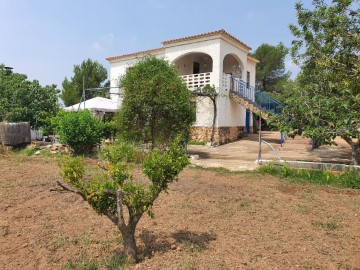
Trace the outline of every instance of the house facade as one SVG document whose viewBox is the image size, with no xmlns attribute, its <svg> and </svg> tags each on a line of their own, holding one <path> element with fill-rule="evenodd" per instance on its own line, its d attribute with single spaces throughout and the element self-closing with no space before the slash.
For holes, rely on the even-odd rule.
<svg viewBox="0 0 360 270">
<path fill-rule="evenodd" d="M 241 93 L 245 93 L 249 101 L 255 101 L 255 77 L 257 60 L 249 56 L 250 47 L 225 31 L 221 30 L 203 34 L 170 40 L 162 42 L 163 47 L 151 50 L 106 58 L 110 64 L 110 77 L 111 87 L 117 87 L 120 79 L 126 72 L 128 68 L 137 62 L 139 58 L 149 54 L 166 59 L 170 63 L 175 66 L 190 91 L 196 90 L 206 85 L 214 86 L 218 95 L 216 99 L 217 111 L 217 116 L 215 124 L 215 143 L 221 144 L 237 140 L 252 131 L 252 113 L 240 102 L 232 97 L 231 93 L 234 88 L 234 83 L 238 82 L 236 89 L 241 89 Z M 198 96 L 197 101 L 196 121 L 192 129 L 192 140 L 210 142 L 213 119 L 213 105 L 210 99 Z M 121 105 L 121 94 L 116 93 L 110 97 Z"/>
</svg>

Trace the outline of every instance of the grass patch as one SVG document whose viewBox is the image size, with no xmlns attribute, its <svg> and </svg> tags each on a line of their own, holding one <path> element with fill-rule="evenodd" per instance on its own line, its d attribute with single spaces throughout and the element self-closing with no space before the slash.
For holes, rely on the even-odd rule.
<svg viewBox="0 0 360 270">
<path fill-rule="evenodd" d="M 134 263 L 127 261 L 126 257 L 122 255 L 124 254 L 119 253 L 107 258 L 98 261 L 94 260 L 83 254 L 77 259 L 76 260 L 67 262 L 63 267 L 63 269 L 68 270 L 96 270 L 100 269 L 113 270 L 119 270 L 126 269 L 131 265 Z"/>
<path fill-rule="evenodd" d="M 261 174 L 268 174 L 272 175 L 277 176 L 288 181 L 296 183 L 311 183 L 319 185 L 326 185 L 344 188 L 360 189 L 360 172 L 353 170 L 349 170 L 341 172 L 336 172 L 319 170 L 297 169 L 290 168 L 288 165 L 280 166 L 276 166 L 270 163 L 260 167 L 257 172 Z"/>
<path fill-rule="evenodd" d="M 201 141 L 194 141 L 190 140 L 188 143 L 188 145 L 205 145 L 206 143 L 207 142 Z"/>
<path fill-rule="evenodd" d="M 251 171 L 234 171 L 227 169 L 223 167 L 204 167 L 192 164 L 189 167 L 193 169 L 205 171 L 210 171 L 215 172 L 221 175 L 226 175 L 243 174 L 250 174 L 253 172 Z"/>
<path fill-rule="evenodd" d="M 64 267 L 65 270 L 96 270 L 100 269 L 101 264 L 95 261 L 84 256 L 81 256 L 81 257 L 74 261 L 71 261 L 65 264 Z"/>
<path fill-rule="evenodd" d="M 326 222 L 317 221 L 313 221 L 312 224 L 313 225 L 316 227 L 328 230 L 329 231 L 333 231 L 339 228 L 340 224 L 337 222 L 333 220 L 332 221 Z"/>
</svg>

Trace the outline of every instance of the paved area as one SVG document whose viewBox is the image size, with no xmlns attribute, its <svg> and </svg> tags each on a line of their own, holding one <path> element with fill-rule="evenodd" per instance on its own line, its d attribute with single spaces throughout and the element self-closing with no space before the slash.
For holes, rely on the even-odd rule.
<svg viewBox="0 0 360 270">
<path fill-rule="evenodd" d="M 199 159 L 192 159 L 193 164 L 205 167 L 223 167 L 232 170 L 250 170 L 256 168 L 259 148 L 258 134 L 248 134 L 250 135 L 238 141 L 215 147 L 192 145 L 188 145 L 188 151 L 190 155 L 199 156 Z M 280 143 L 280 133 L 273 131 L 266 131 L 262 133 L 262 139 L 268 142 L 275 149 L 282 160 L 289 161 L 306 161 L 329 162 L 350 164 L 351 150 L 349 145 L 341 139 L 336 139 L 338 146 L 322 146 L 316 150 L 311 150 L 311 143 L 310 139 L 298 138 L 293 139 L 287 138 L 281 148 Z M 269 160 L 277 160 L 276 155 L 268 145 L 262 144 L 262 159 Z"/>
</svg>

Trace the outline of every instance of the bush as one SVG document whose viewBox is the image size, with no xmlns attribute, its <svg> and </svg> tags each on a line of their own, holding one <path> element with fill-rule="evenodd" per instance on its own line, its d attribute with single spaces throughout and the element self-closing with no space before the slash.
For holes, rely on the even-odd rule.
<svg viewBox="0 0 360 270">
<path fill-rule="evenodd" d="M 105 134 L 105 130 L 106 126 L 98 117 L 92 116 L 91 112 L 87 110 L 76 112 L 59 112 L 57 116 L 53 120 L 54 127 L 56 132 L 59 136 L 59 141 L 70 146 L 74 150 L 75 154 L 85 154 L 90 153 L 96 144 L 98 144 Z"/>
</svg>

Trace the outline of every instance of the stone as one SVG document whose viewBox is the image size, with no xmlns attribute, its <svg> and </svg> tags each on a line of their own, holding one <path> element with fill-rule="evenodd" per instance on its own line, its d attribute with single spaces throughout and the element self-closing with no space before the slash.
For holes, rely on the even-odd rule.
<svg viewBox="0 0 360 270">
<path fill-rule="evenodd" d="M 177 248 L 178 247 L 174 244 L 171 245 L 171 250 L 176 250 Z"/>
<path fill-rule="evenodd" d="M 50 150 L 54 151 L 58 150 L 58 146 L 54 145 L 53 144 L 50 148 Z"/>
<path fill-rule="evenodd" d="M 33 154 L 38 155 L 42 152 L 39 150 L 37 151 Z"/>
<path fill-rule="evenodd" d="M 193 160 L 198 160 L 199 159 L 199 155 L 190 155 L 190 158 Z"/>
</svg>

